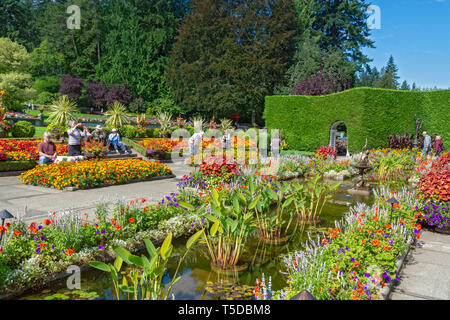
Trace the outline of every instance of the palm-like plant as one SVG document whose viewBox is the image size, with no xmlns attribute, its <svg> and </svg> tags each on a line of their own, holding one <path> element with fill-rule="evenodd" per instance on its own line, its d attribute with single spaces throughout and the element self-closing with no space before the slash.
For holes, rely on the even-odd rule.
<svg viewBox="0 0 450 320">
<path fill-rule="evenodd" d="M 126 107 L 118 101 L 114 101 L 113 103 L 105 114 L 108 118 L 105 123 L 108 126 L 112 127 L 119 128 L 123 126 L 124 122 L 128 122 L 128 117 L 126 113 L 127 111 Z"/>
<path fill-rule="evenodd" d="M 220 120 L 221 125 L 221 129 L 224 131 L 230 129 L 234 128 L 233 127 L 232 120 L 224 118 Z"/>
<path fill-rule="evenodd" d="M 160 125 L 160 131 L 162 135 L 166 137 L 169 131 L 172 115 L 171 113 L 161 112 L 157 114 L 157 119 Z"/>
<path fill-rule="evenodd" d="M 196 128 L 198 127 L 200 131 L 202 130 L 204 125 L 204 121 L 203 117 L 199 116 L 196 116 L 192 118 L 192 121 L 195 129 Z"/>
<path fill-rule="evenodd" d="M 62 95 L 58 100 L 54 101 L 51 107 L 50 106 L 49 122 L 54 124 L 58 126 L 62 126 L 66 124 L 70 120 L 74 120 L 75 116 L 74 113 L 78 112 L 76 102 L 70 100 L 67 95 Z"/>
</svg>

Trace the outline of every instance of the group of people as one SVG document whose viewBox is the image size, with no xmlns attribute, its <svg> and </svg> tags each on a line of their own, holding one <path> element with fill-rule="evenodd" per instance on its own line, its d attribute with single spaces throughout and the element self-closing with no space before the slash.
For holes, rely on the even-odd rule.
<svg viewBox="0 0 450 320">
<path fill-rule="evenodd" d="M 74 157 L 82 155 L 82 149 L 81 147 L 83 139 L 87 140 L 91 140 L 101 143 L 105 146 L 111 145 L 117 153 L 120 153 L 119 149 L 126 153 L 127 149 L 126 146 L 122 143 L 120 135 L 117 129 L 114 128 L 108 136 L 104 131 L 103 133 L 102 127 L 98 125 L 92 133 L 88 130 L 84 124 L 77 123 L 73 120 L 68 122 L 69 129 L 67 130 L 68 138 L 68 156 Z M 51 134 L 45 131 L 43 138 L 43 142 L 38 146 L 39 158 L 39 164 L 51 164 L 56 160 L 57 154 L 56 145 L 51 140 Z M 130 149 L 128 152 L 131 153 Z"/>
<path fill-rule="evenodd" d="M 431 152 L 432 146 L 432 142 L 431 138 L 425 130 L 422 134 L 424 138 L 424 146 L 422 152 L 422 154 L 427 155 Z M 436 155 L 437 156 L 441 156 L 440 155 L 444 150 L 444 148 L 441 136 L 436 136 L 434 146 L 434 151 Z"/>
</svg>

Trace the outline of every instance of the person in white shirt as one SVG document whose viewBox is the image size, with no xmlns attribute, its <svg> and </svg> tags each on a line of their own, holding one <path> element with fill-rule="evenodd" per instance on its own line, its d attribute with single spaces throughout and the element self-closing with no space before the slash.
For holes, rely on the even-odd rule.
<svg viewBox="0 0 450 320">
<path fill-rule="evenodd" d="M 190 154 L 191 156 L 195 156 L 198 152 L 199 151 L 199 147 L 201 144 L 202 139 L 204 132 L 202 131 L 198 132 L 195 132 L 189 140 L 189 146 Z"/>
</svg>

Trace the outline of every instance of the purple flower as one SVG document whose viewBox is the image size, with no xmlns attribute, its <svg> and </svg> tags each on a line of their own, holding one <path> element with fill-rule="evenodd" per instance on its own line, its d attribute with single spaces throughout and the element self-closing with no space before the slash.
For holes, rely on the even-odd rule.
<svg viewBox="0 0 450 320">
<path fill-rule="evenodd" d="M 104 246 L 103 245 L 99 245 L 98 249 L 101 250 L 105 249 L 104 248 Z"/>
<path fill-rule="evenodd" d="M 37 254 L 40 254 L 41 250 L 40 248 L 37 248 L 36 251 Z"/>
</svg>

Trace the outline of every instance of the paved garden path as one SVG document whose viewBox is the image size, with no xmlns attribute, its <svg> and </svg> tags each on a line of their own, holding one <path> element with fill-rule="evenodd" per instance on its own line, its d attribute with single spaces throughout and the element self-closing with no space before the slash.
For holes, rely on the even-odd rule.
<svg viewBox="0 0 450 320">
<path fill-rule="evenodd" d="M 450 235 L 446 235 L 427 231 L 424 231 L 419 242 L 421 245 L 410 252 L 403 268 L 400 276 L 402 280 L 394 289 L 390 298 L 393 300 L 450 300 Z"/>
<path fill-rule="evenodd" d="M 99 202 L 121 200 L 130 201 L 144 197 L 151 201 L 155 202 L 160 200 L 164 196 L 177 191 L 177 184 L 182 176 L 189 173 L 193 168 L 185 166 L 182 162 L 167 164 L 173 171 L 177 178 L 143 182 L 86 190 L 82 190 L 71 192 L 22 184 L 16 177 L 0 177 L 0 210 L 6 209 L 16 216 L 21 217 L 28 222 L 41 219 L 47 216 L 49 212 L 60 211 L 70 208 L 81 213 L 93 213 L 96 206 Z"/>
</svg>

